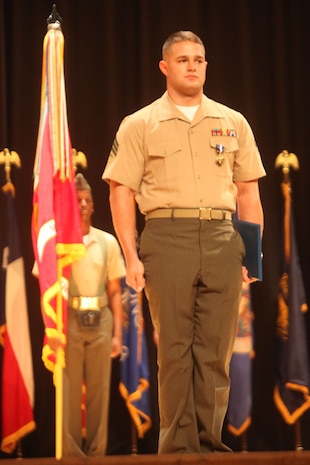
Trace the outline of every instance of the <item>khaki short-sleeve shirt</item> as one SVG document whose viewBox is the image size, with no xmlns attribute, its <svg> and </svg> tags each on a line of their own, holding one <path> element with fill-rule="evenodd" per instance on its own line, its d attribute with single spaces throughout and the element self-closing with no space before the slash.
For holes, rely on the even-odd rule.
<svg viewBox="0 0 310 465">
<path fill-rule="evenodd" d="M 113 180 L 136 191 L 136 200 L 143 214 L 158 208 L 183 208 L 210 207 L 235 211 L 237 188 L 233 181 L 250 181 L 265 176 L 265 171 L 251 128 L 242 114 L 204 96 L 192 122 L 176 107 L 166 92 L 162 97 L 123 120 L 116 135 L 102 178 L 108 181 Z M 218 162 L 219 154 L 223 159 L 222 163 Z"/>
<path fill-rule="evenodd" d="M 69 287 L 69 292 L 71 296 L 102 296 L 106 293 L 107 281 L 124 277 L 126 274 L 125 266 L 120 247 L 115 237 L 111 234 L 107 232 L 91 226 L 86 247 L 86 254 L 80 259 L 72 263 Z"/>
</svg>

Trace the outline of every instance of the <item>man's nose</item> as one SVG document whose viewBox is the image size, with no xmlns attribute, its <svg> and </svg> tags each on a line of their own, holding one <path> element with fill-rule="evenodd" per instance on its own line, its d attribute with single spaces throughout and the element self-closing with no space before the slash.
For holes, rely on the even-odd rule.
<svg viewBox="0 0 310 465">
<path fill-rule="evenodd" d="M 85 199 L 81 199 L 80 201 L 80 205 L 83 206 L 87 205 L 86 200 Z"/>
</svg>

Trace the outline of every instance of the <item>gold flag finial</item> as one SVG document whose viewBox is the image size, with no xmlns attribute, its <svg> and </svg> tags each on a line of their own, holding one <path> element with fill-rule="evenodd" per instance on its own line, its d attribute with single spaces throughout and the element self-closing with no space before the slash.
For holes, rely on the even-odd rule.
<svg viewBox="0 0 310 465">
<path fill-rule="evenodd" d="M 295 170 L 299 170 L 299 162 L 297 157 L 295 153 L 290 153 L 286 150 L 284 150 L 276 157 L 275 166 L 277 168 L 282 168 L 282 172 L 284 177 L 281 187 L 284 200 L 284 252 L 285 260 L 286 264 L 289 264 L 291 255 L 291 238 L 290 234 L 291 210 L 291 189 L 290 172 L 291 168 Z"/>
<path fill-rule="evenodd" d="M 78 165 L 83 166 L 81 167 L 87 169 L 87 160 L 86 156 L 83 152 L 79 151 L 78 151 L 74 148 L 72 148 L 73 164 L 74 168 L 74 172 L 76 172 L 77 168 Z"/>
<path fill-rule="evenodd" d="M 290 153 L 286 150 L 284 150 L 276 157 L 275 166 L 277 168 L 282 168 L 282 171 L 285 179 L 286 181 L 289 177 L 290 171 L 291 168 L 295 170 L 299 170 L 299 163 L 298 158 L 295 153 Z"/>
<path fill-rule="evenodd" d="M 11 191 L 14 198 L 15 194 L 15 190 L 14 186 L 11 181 L 11 175 L 10 177 L 11 169 L 11 165 L 13 164 L 17 166 L 17 167 L 21 167 L 21 163 L 19 155 L 15 151 L 11 151 L 7 148 L 4 148 L 0 153 L 0 164 L 4 164 L 5 173 L 6 177 L 6 184 L 1 189 L 5 192 Z"/>
<path fill-rule="evenodd" d="M 6 176 L 6 180 L 7 182 L 11 182 L 11 176 L 10 178 L 11 168 L 12 163 L 18 167 L 21 167 L 21 163 L 19 155 L 15 151 L 11 151 L 7 148 L 4 148 L 0 153 L 0 164 L 4 164 L 4 167 Z"/>
</svg>

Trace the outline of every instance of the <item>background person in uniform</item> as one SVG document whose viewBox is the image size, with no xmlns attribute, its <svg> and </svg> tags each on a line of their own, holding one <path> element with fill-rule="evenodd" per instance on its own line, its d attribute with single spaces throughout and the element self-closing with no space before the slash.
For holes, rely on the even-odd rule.
<svg viewBox="0 0 310 465">
<path fill-rule="evenodd" d="M 69 288 L 67 338 L 65 356 L 66 366 L 64 372 L 64 419 L 63 456 L 100 456 L 106 453 L 108 430 L 108 416 L 110 385 L 111 358 L 119 355 L 121 350 L 122 326 L 121 278 L 125 275 L 125 265 L 118 242 L 114 236 L 91 225 L 91 219 L 94 209 L 91 189 L 83 175 L 78 173 L 75 180 L 81 216 L 83 237 L 87 255 L 72 264 Z M 86 436 L 84 442 L 81 435 L 82 427 L 81 419 L 82 385 L 84 380 L 86 387 Z"/>
<path fill-rule="evenodd" d="M 118 130 L 103 177 L 110 185 L 110 202 L 114 226 L 125 256 L 128 284 L 138 290 L 145 287 L 152 319 L 158 339 L 158 376 L 160 420 L 159 453 L 190 453 L 231 450 L 222 442 L 222 427 L 227 408 L 229 389 L 229 365 L 235 338 L 242 281 L 251 282 L 246 269 L 242 265 L 245 249 L 241 236 L 234 229 L 231 219 L 237 202 L 239 219 L 259 223 L 263 231 L 263 212 L 259 192 L 258 179 L 266 174 L 249 124 L 240 113 L 210 99 L 203 94 L 207 65 L 204 46 L 200 38 L 190 31 L 180 31 L 170 36 L 164 44 L 159 68 L 166 78 L 167 91 L 159 99 L 124 119 Z M 140 240 L 140 256 L 137 255 L 135 237 L 136 223 L 134 197 L 146 221 Z"/>
</svg>

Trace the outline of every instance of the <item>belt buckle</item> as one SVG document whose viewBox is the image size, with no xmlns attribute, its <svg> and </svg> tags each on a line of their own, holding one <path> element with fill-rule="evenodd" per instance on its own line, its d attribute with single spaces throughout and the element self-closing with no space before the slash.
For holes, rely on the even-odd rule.
<svg viewBox="0 0 310 465">
<path fill-rule="evenodd" d="M 202 220 L 211 220 L 212 218 L 211 214 L 212 210 L 212 208 L 210 207 L 200 207 L 199 210 L 199 219 Z"/>
<path fill-rule="evenodd" d="M 99 310 L 99 301 L 98 297 L 88 297 L 82 296 L 78 299 L 80 300 L 79 305 L 79 309 L 82 310 Z"/>
</svg>

